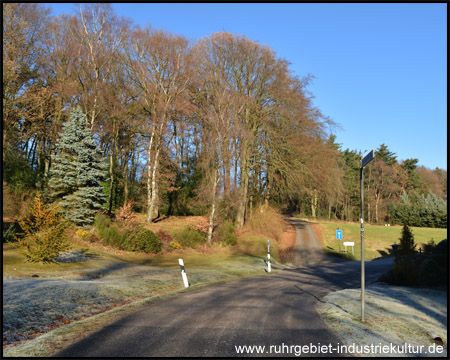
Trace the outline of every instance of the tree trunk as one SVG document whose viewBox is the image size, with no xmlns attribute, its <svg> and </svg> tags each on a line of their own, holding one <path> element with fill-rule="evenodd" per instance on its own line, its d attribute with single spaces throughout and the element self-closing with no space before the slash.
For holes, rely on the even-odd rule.
<svg viewBox="0 0 450 360">
<path fill-rule="evenodd" d="M 161 149 L 157 148 L 155 153 L 155 157 L 151 176 L 151 194 L 148 212 L 147 217 L 147 221 L 151 223 L 152 221 L 153 223 L 153 215 L 155 211 L 157 208 L 157 185 L 156 180 L 157 170 L 159 163 L 159 154 L 160 150 Z"/>
<path fill-rule="evenodd" d="M 264 210 L 266 210 L 267 209 L 269 205 L 269 201 L 271 185 L 271 181 L 269 179 L 269 174 L 267 174 L 266 187 L 266 191 L 264 195 Z"/>
<path fill-rule="evenodd" d="M 124 183 L 124 204 L 125 206 L 128 202 L 129 191 L 128 186 L 129 168 L 129 157 L 128 152 L 127 155 L 125 157 L 125 164 Z"/>
<path fill-rule="evenodd" d="M 224 172 L 223 176 L 224 176 L 223 182 L 224 196 L 227 201 L 230 197 L 230 166 L 229 161 L 224 161 Z"/>
<path fill-rule="evenodd" d="M 149 145 L 147 151 L 148 159 L 147 180 L 147 203 L 148 207 L 147 212 L 147 222 L 151 223 L 152 221 L 152 214 L 153 210 L 152 201 L 152 173 L 153 175 L 152 168 L 152 149 L 154 137 L 154 133 L 153 131 L 150 138 Z"/>
<path fill-rule="evenodd" d="M 113 120 L 113 144 L 111 144 L 110 163 L 109 173 L 110 175 L 110 187 L 109 200 L 108 213 L 110 216 L 112 211 L 113 197 L 113 191 L 115 178 L 114 177 L 114 155 L 118 153 L 117 144 L 117 139 L 118 135 L 116 130 L 115 129 L 115 120 Z"/>
<path fill-rule="evenodd" d="M 211 201 L 212 205 L 211 206 L 211 210 L 209 220 L 208 236 L 207 239 L 208 245 L 211 245 L 212 240 L 212 236 L 214 225 L 214 219 L 216 207 L 216 191 L 219 180 L 218 171 L 217 169 L 214 173 L 213 186 L 212 185 Z"/>
<path fill-rule="evenodd" d="M 112 149 L 110 156 L 110 166 L 109 170 L 110 176 L 110 185 L 109 198 L 108 213 L 110 216 L 112 211 L 113 193 L 114 177 L 113 166 L 114 158 L 113 154 L 113 150 Z"/>
<path fill-rule="evenodd" d="M 376 194 L 375 212 L 375 222 L 378 223 L 378 212 L 379 198 L 380 198 L 379 194 Z"/>
<path fill-rule="evenodd" d="M 244 224 L 245 218 L 245 212 L 247 204 L 248 189 L 249 179 L 249 161 L 248 156 L 247 141 L 244 141 L 243 148 L 241 156 L 241 175 L 240 192 L 240 196 L 237 215 L 236 220 L 237 224 L 237 228 L 242 228 Z"/>
<path fill-rule="evenodd" d="M 312 217 L 314 218 L 316 217 L 317 199 L 317 190 L 314 189 L 313 192 L 311 199 L 311 205 Z"/>
</svg>

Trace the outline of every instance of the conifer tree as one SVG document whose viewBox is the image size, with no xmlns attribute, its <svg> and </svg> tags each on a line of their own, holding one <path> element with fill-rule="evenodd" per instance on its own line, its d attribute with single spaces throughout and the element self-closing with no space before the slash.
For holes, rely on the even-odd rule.
<svg viewBox="0 0 450 360">
<path fill-rule="evenodd" d="M 416 245 L 415 245 L 414 241 L 414 237 L 412 231 L 406 223 L 405 223 L 402 229 L 400 240 L 400 245 L 398 250 L 398 254 L 407 255 L 414 253 Z"/>
<path fill-rule="evenodd" d="M 105 179 L 106 171 L 105 163 L 101 161 L 101 154 L 96 144 L 85 116 L 79 106 L 72 111 L 70 120 L 63 125 L 63 131 L 56 145 L 58 154 L 52 156 L 52 167 L 50 173 L 49 189 L 52 200 L 58 201 L 66 218 L 76 224 L 86 228 L 94 222 L 95 214 L 102 204 L 106 201 L 101 184 Z"/>
</svg>

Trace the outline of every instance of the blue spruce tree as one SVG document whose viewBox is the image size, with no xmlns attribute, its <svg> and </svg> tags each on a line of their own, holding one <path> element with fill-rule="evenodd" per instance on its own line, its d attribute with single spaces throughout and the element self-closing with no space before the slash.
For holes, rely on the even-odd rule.
<svg viewBox="0 0 450 360">
<path fill-rule="evenodd" d="M 86 228 L 94 222 L 95 214 L 102 205 L 106 201 L 101 184 L 105 179 L 106 170 L 105 163 L 101 161 L 101 154 L 95 142 L 91 131 L 88 126 L 87 119 L 79 106 L 72 111 L 70 120 L 63 125 L 63 132 L 56 145 L 58 154 L 52 156 L 52 166 L 50 172 L 49 190 L 53 201 L 58 201 L 66 218 L 77 225 Z"/>
</svg>

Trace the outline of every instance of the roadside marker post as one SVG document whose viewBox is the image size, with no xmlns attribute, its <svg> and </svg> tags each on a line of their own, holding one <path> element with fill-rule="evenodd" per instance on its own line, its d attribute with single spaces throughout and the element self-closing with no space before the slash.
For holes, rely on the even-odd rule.
<svg viewBox="0 0 450 360">
<path fill-rule="evenodd" d="M 271 270 L 271 266 L 270 253 L 270 240 L 268 240 L 268 271 L 270 274 Z"/>
<path fill-rule="evenodd" d="M 361 205 L 361 217 L 360 221 L 361 223 L 361 321 L 364 322 L 365 320 L 365 284 L 364 249 L 364 172 L 363 174 L 364 166 L 367 165 L 374 157 L 374 150 L 371 150 L 365 157 L 361 159 L 360 166 L 360 183 Z"/>
<path fill-rule="evenodd" d="M 180 257 L 179 261 L 180 269 L 181 269 L 181 273 L 184 285 L 186 288 L 190 286 L 189 285 L 186 272 L 185 273 L 184 263 L 182 259 Z"/>
</svg>

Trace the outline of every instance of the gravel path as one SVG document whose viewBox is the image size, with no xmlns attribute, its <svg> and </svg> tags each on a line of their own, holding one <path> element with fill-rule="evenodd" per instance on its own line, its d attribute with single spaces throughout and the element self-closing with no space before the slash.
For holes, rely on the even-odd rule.
<svg viewBox="0 0 450 360">
<path fill-rule="evenodd" d="M 317 302 L 317 309 L 328 326 L 332 329 L 345 345 L 380 345 L 378 349 L 359 355 L 363 356 L 399 357 L 426 356 L 447 356 L 447 292 L 443 291 L 382 285 L 378 283 L 366 287 L 365 324 L 359 321 L 361 314 L 360 289 L 348 289 L 334 292 L 327 295 Z M 432 334 L 440 337 L 444 344 L 442 353 L 430 353 L 431 349 L 435 348 L 436 344 L 432 339 Z M 380 349 L 384 345 L 388 345 L 388 353 Z M 399 347 L 392 350 L 391 343 Z M 409 348 L 404 348 L 405 344 L 410 344 Z M 401 354 L 402 346 L 405 351 Z"/>
</svg>

